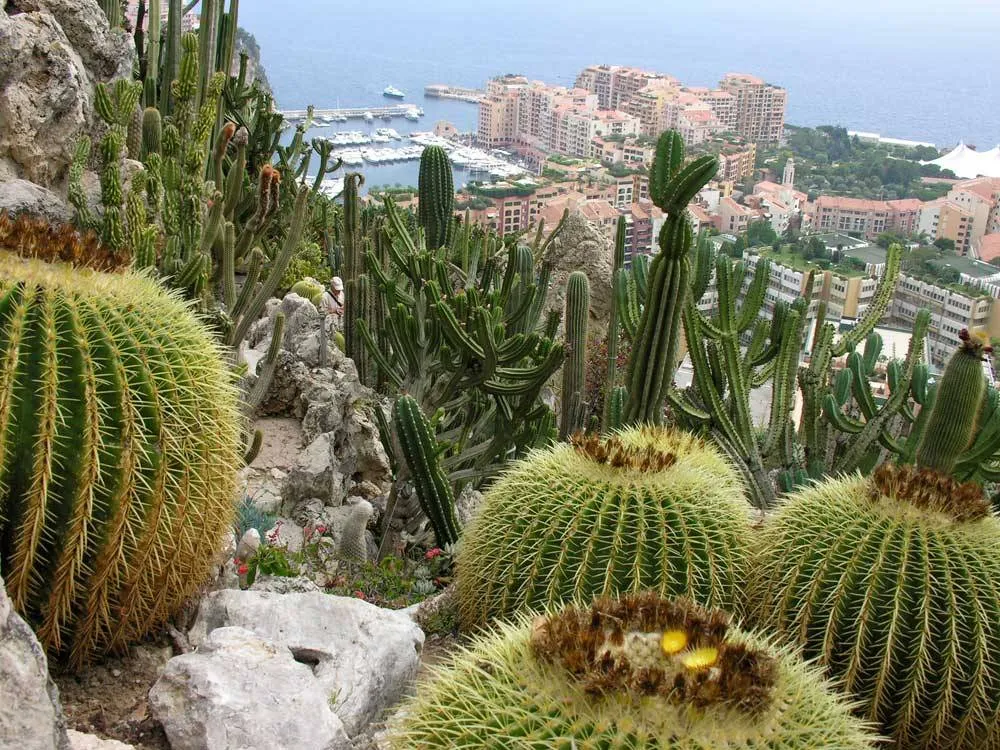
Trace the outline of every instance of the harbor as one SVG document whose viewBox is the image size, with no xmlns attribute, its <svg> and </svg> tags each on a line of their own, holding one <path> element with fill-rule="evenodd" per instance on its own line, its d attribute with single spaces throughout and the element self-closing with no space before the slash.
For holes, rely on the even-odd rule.
<svg viewBox="0 0 1000 750">
<path fill-rule="evenodd" d="M 324 125 L 358 119 L 370 122 L 376 119 L 389 120 L 401 118 L 416 122 L 425 112 L 418 106 L 411 104 L 399 104 L 397 105 L 364 107 L 313 109 L 312 116 L 314 125 Z M 278 112 L 290 123 L 297 124 L 305 121 L 309 114 L 308 110 L 282 110 Z"/>
<path fill-rule="evenodd" d="M 430 84 L 425 87 L 424 92 L 424 97 L 434 98 L 453 99 L 478 104 L 485 96 L 485 91 L 479 89 L 475 89 L 453 86 L 442 84 Z"/>
<path fill-rule="evenodd" d="M 447 139 L 430 132 L 415 131 L 405 136 L 390 128 L 380 128 L 369 134 L 356 131 L 340 132 L 328 138 L 318 136 L 338 146 L 332 152 L 333 157 L 341 160 L 346 168 L 358 168 L 363 167 L 376 173 L 393 166 L 419 161 L 424 149 L 429 146 L 439 146 L 447 152 L 456 173 L 456 185 L 464 184 L 458 174 L 464 172 L 468 177 L 466 181 L 488 181 L 526 177 L 530 174 L 525 168 L 510 161 L 510 155 L 503 151 L 482 149 Z M 333 197 L 340 193 L 343 186 L 342 175 L 324 181 L 322 190 Z"/>
</svg>

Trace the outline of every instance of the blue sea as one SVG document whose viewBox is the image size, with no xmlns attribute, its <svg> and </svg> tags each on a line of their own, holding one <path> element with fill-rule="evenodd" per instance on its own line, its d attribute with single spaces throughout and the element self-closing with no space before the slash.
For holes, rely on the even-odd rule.
<svg viewBox="0 0 1000 750">
<path fill-rule="evenodd" d="M 261 44 L 263 62 L 281 108 L 385 105 L 382 90 L 390 84 L 406 92 L 406 100 L 425 109 L 421 123 L 375 121 L 372 127 L 390 126 L 403 133 L 432 129 L 437 120 L 448 120 L 464 131 L 475 129 L 477 111 L 474 104 L 424 98 L 423 87 L 431 82 L 480 88 L 493 75 L 516 72 L 551 83 L 571 85 L 581 67 L 595 63 L 632 65 L 668 73 L 691 85 L 714 86 L 726 71 L 754 73 L 788 90 L 787 122 L 802 125 L 834 124 L 893 137 L 923 140 L 947 149 L 962 140 L 985 149 L 1000 143 L 1000 0 L 813 0 L 805 4 L 774 0 L 697 0 L 681 3 L 669 0 L 508 0 L 502 3 L 449 0 L 379 0 L 352 3 L 326 0 L 242 0 L 239 21 Z M 415 183 L 416 163 L 363 167 L 369 184 Z M 337 130 L 366 130 L 358 119 L 342 126 L 314 131 L 316 136 Z"/>
</svg>

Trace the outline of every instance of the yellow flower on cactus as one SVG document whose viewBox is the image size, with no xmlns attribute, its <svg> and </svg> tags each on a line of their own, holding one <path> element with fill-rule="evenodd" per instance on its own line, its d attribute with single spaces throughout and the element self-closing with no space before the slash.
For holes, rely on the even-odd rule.
<svg viewBox="0 0 1000 750">
<path fill-rule="evenodd" d="M 672 656 L 680 652 L 686 648 L 688 640 L 687 634 L 683 629 L 666 630 L 661 637 L 661 648 L 665 656 Z"/>
<path fill-rule="evenodd" d="M 705 669 L 714 665 L 718 658 L 718 649 L 715 647 L 704 647 L 696 649 L 685 655 L 682 659 L 682 663 L 686 669 L 693 670 Z"/>
</svg>

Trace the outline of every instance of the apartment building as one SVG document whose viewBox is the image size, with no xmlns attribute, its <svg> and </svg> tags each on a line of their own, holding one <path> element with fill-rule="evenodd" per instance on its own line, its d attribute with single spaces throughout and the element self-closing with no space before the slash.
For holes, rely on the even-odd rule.
<svg viewBox="0 0 1000 750">
<path fill-rule="evenodd" d="M 704 142 L 724 129 L 713 111 L 707 107 L 703 109 L 688 108 L 678 114 L 675 126 L 687 146 L 693 146 Z"/>
<path fill-rule="evenodd" d="M 963 329 L 985 331 L 991 336 L 1000 336 L 1000 316 L 993 311 L 998 308 L 996 298 L 985 292 L 977 294 L 937 285 L 905 274 L 901 274 L 891 302 L 888 315 L 891 323 L 912 327 L 918 309 L 927 308 L 931 314 L 927 341 L 929 359 L 934 364 L 943 366 L 957 345 L 959 332 Z"/>
<path fill-rule="evenodd" d="M 674 86 L 678 85 L 678 80 L 663 74 L 625 66 L 594 65 L 586 67 L 578 76 L 575 83 L 575 88 L 584 89 L 597 95 L 600 107 L 607 109 L 618 109 L 638 92 L 653 83 Z"/>
<path fill-rule="evenodd" d="M 781 142 L 784 131 L 784 122 L 787 99 L 786 89 L 769 84 L 757 77 L 739 73 L 729 73 L 724 76 L 719 88 L 732 96 L 735 102 L 736 122 L 735 132 L 750 141 L 761 144 L 775 145 Z"/>
<path fill-rule="evenodd" d="M 716 116 L 722 127 L 723 131 L 727 132 L 736 133 L 738 128 L 738 120 L 737 99 L 728 91 L 721 89 L 710 89 L 702 87 L 684 87 L 682 91 L 693 96 L 710 107 Z"/>
<path fill-rule="evenodd" d="M 730 197 L 725 197 L 720 200 L 717 218 L 717 228 L 722 232 L 737 235 L 744 233 L 751 221 L 757 218 L 757 212 L 750 208 L 740 205 Z"/>
<path fill-rule="evenodd" d="M 969 254 L 972 244 L 973 229 L 975 214 L 958 203 L 945 198 L 922 203 L 918 227 L 918 232 L 926 233 L 932 240 L 949 239 L 955 243 L 955 252 L 961 255 Z"/>
<path fill-rule="evenodd" d="M 518 136 L 519 109 L 522 92 L 530 86 L 528 80 L 522 76 L 502 76 L 488 82 L 485 95 L 478 105 L 478 121 L 477 136 L 480 144 L 489 148 L 496 148 L 513 144 Z"/>
<path fill-rule="evenodd" d="M 721 182 L 738 182 L 752 176 L 756 160 L 757 148 L 754 142 L 744 146 L 728 145 L 723 148 L 719 155 L 719 169 L 715 178 Z"/>
</svg>

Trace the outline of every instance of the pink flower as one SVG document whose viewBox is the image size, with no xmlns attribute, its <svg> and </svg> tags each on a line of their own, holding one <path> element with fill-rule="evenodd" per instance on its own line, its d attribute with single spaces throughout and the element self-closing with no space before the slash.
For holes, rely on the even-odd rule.
<svg viewBox="0 0 1000 750">
<path fill-rule="evenodd" d="M 249 569 L 248 564 L 244 563 L 239 566 L 238 570 L 238 574 L 241 575 L 246 575 Z"/>
<path fill-rule="evenodd" d="M 425 559 L 430 560 L 435 558 L 442 554 L 442 549 L 434 547 L 428 550 L 425 554 Z"/>
<path fill-rule="evenodd" d="M 319 525 L 314 528 L 314 532 L 320 534 L 322 534 L 326 532 L 327 528 L 325 525 Z"/>
</svg>

